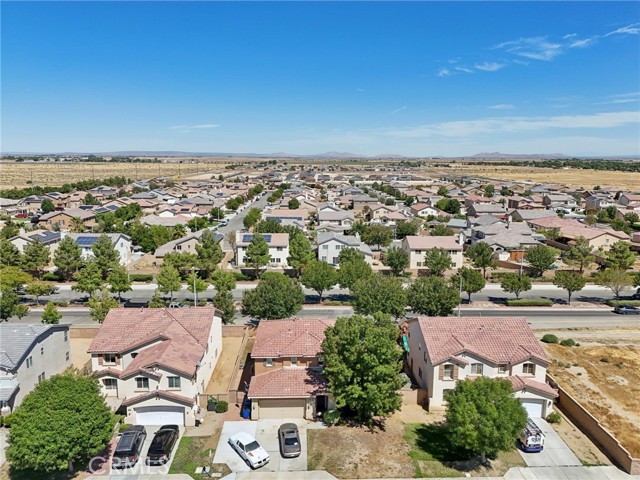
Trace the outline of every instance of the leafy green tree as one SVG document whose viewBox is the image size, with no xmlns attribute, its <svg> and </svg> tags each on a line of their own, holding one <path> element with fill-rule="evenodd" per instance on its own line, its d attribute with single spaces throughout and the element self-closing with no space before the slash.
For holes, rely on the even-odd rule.
<svg viewBox="0 0 640 480">
<path fill-rule="evenodd" d="M 492 185 L 486 185 L 484 188 L 484 196 L 488 198 L 490 198 L 494 196 L 495 192 L 495 187 Z"/>
<path fill-rule="evenodd" d="M 510 272 L 506 274 L 502 277 L 501 283 L 501 287 L 505 292 L 510 293 L 514 293 L 518 299 L 519 295 L 523 292 L 531 290 L 532 286 L 531 279 L 526 275 L 521 275 L 517 273 Z"/>
<path fill-rule="evenodd" d="M 220 290 L 217 291 L 213 301 L 214 306 L 221 311 L 221 317 L 222 321 L 225 325 L 234 323 L 234 319 L 236 312 L 236 308 L 235 303 L 233 299 L 232 292 L 228 290 Z"/>
<path fill-rule="evenodd" d="M 10 242 L 4 238 L 0 238 L 0 266 L 20 266 L 22 263 L 22 255 L 17 247 L 16 247 Z"/>
<path fill-rule="evenodd" d="M 322 302 L 322 296 L 324 291 L 332 288 L 338 282 L 338 273 L 332 266 L 325 262 L 316 260 L 312 260 L 304 270 L 301 279 L 301 283 L 307 288 L 313 289 L 318 293 L 320 302 Z"/>
<path fill-rule="evenodd" d="M 453 215 L 460 213 L 461 209 L 461 204 L 458 200 L 454 199 L 445 198 L 440 200 L 435 204 L 437 208 L 446 212 Z"/>
<path fill-rule="evenodd" d="M 39 299 L 41 296 L 50 295 L 56 289 L 52 285 L 47 282 L 42 281 L 38 280 L 33 280 L 26 285 L 25 292 L 29 295 L 33 295 L 36 299 L 36 305 L 39 305 Z"/>
<path fill-rule="evenodd" d="M 56 306 L 52 302 L 48 302 L 41 316 L 42 322 L 44 324 L 59 324 L 60 319 L 62 318 L 62 314 L 58 311 Z"/>
<path fill-rule="evenodd" d="M 29 311 L 27 306 L 20 304 L 18 295 L 11 289 L 4 287 L 0 289 L 0 321 L 5 321 L 14 316 L 21 318 L 27 315 Z"/>
<path fill-rule="evenodd" d="M 431 228 L 430 234 L 433 236 L 450 236 L 454 235 L 454 231 L 450 228 L 443 224 L 437 224 L 432 230 Z"/>
<path fill-rule="evenodd" d="M 354 297 L 353 304 L 355 313 L 366 315 L 372 315 L 378 312 L 398 318 L 404 315 L 405 307 L 407 303 L 407 297 L 401 278 L 385 276 L 380 273 L 376 273 L 364 278 L 361 278 L 354 283 L 351 292 Z"/>
<path fill-rule="evenodd" d="M 94 292 L 88 302 L 89 310 L 89 314 L 92 320 L 102 324 L 110 309 L 119 307 L 120 303 L 110 296 L 110 291 L 104 287 L 100 293 Z"/>
<path fill-rule="evenodd" d="M 149 302 L 148 307 L 151 308 L 163 308 L 166 306 L 165 302 L 160 295 L 157 290 L 156 291 Z"/>
<path fill-rule="evenodd" d="M 541 233 L 545 236 L 544 237 L 551 240 L 556 240 L 561 237 L 562 233 L 560 229 L 557 227 L 554 227 L 543 230 Z"/>
<path fill-rule="evenodd" d="M 543 245 L 537 245 L 528 249 L 525 254 L 525 258 L 534 272 L 534 277 L 540 277 L 546 270 L 550 269 L 557 257 L 558 251 L 554 248 Z"/>
<path fill-rule="evenodd" d="M 402 402 L 398 392 L 403 383 L 399 374 L 401 369 L 402 353 L 397 343 L 398 327 L 391 322 L 388 316 L 377 314 L 372 318 L 359 315 L 338 318 L 335 325 L 327 328 L 322 346 L 325 357 L 324 373 L 328 381 L 329 387 L 338 408 L 346 408 L 355 411 L 360 422 L 368 423 L 376 416 L 387 416 L 401 408 Z"/>
<path fill-rule="evenodd" d="M 297 209 L 300 207 L 300 203 L 298 199 L 294 198 L 292 198 L 288 203 L 288 208 L 291 209 Z"/>
<path fill-rule="evenodd" d="M 187 226 L 191 232 L 196 232 L 205 228 L 209 225 L 207 218 L 201 217 L 197 217 L 193 218 L 187 222 Z"/>
<path fill-rule="evenodd" d="M 5 266 L 0 269 L 0 288 L 3 290 L 16 290 L 23 285 L 32 281 L 33 277 L 16 266 Z"/>
<path fill-rule="evenodd" d="M 89 262 L 80 270 L 75 274 L 76 284 L 72 286 L 72 290 L 82 292 L 91 295 L 98 289 L 102 288 L 104 282 L 103 279 L 100 267 L 94 262 Z"/>
<path fill-rule="evenodd" d="M 610 249 L 606 254 L 606 262 L 608 267 L 613 268 L 617 268 L 622 270 L 626 270 L 630 268 L 634 265 L 636 258 L 635 253 L 630 250 L 628 242 L 618 241 L 611 245 Z"/>
<path fill-rule="evenodd" d="M 398 221 L 396 224 L 396 238 L 402 239 L 408 236 L 412 236 L 417 234 L 420 227 L 417 221 Z"/>
<path fill-rule="evenodd" d="M 119 265 L 110 271 L 107 277 L 107 282 L 110 286 L 111 292 L 118 294 L 118 299 L 121 303 L 121 294 L 132 290 L 130 278 L 128 273 L 125 267 Z"/>
<path fill-rule="evenodd" d="M 268 265 L 271 257 L 267 243 L 264 237 L 259 234 L 254 234 L 247 248 L 244 261 L 247 266 L 254 269 L 255 275 L 257 278 L 259 275 L 261 270 Z"/>
<path fill-rule="evenodd" d="M 426 252 L 424 259 L 424 266 L 428 268 L 429 272 L 433 275 L 442 276 L 446 270 L 451 267 L 451 258 L 448 251 L 443 248 L 434 248 Z"/>
<path fill-rule="evenodd" d="M 397 276 L 401 276 L 409 264 L 409 256 L 402 248 L 398 247 L 393 247 L 386 251 L 383 257 L 383 261 L 384 265 L 390 267 L 393 274 Z"/>
<path fill-rule="evenodd" d="M 578 267 L 580 274 L 583 274 L 585 269 L 589 268 L 595 262 L 595 257 L 593 254 L 593 249 L 586 238 L 580 236 L 576 241 L 574 245 L 571 246 L 564 259 L 565 263 L 571 266 Z"/>
<path fill-rule="evenodd" d="M 71 218 L 70 227 L 70 231 L 73 233 L 83 233 L 86 229 L 84 222 L 80 217 L 75 216 Z M 109 224 L 107 222 L 108 214 L 104 214 L 104 216 L 101 220 L 99 224 L 102 232 L 115 232 L 116 230 L 115 225 Z"/>
<path fill-rule="evenodd" d="M 407 302 L 414 313 L 432 316 L 446 316 L 450 315 L 455 307 L 459 305 L 461 300 L 457 290 L 453 288 L 441 277 L 431 276 L 417 278 L 410 287 L 407 294 Z"/>
<path fill-rule="evenodd" d="M 162 293 L 169 293 L 171 302 L 173 299 L 173 293 L 180 290 L 181 286 L 181 280 L 180 275 L 177 269 L 170 265 L 163 265 L 160 269 L 156 277 L 157 287 L 158 291 Z"/>
<path fill-rule="evenodd" d="M 101 394 L 97 379 L 87 376 L 77 375 L 57 375 L 40 383 L 23 399 L 22 403 L 12 415 L 11 430 L 7 452 L 7 456 L 13 468 L 20 470 L 30 470 L 49 473 L 67 469 L 73 471 L 75 465 L 86 466 L 91 458 L 99 454 L 111 440 L 115 419 Z"/>
<path fill-rule="evenodd" d="M 623 291 L 630 288 L 634 284 L 633 277 L 624 270 L 620 268 L 608 268 L 601 272 L 598 272 L 595 276 L 595 282 L 599 285 L 609 288 L 617 299 Z"/>
<path fill-rule="evenodd" d="M 293 316 L 300 311 L 305 297 L 301 285 L 295 280 L 290 278 L 279 272 L 268 272 L 263 274 L 260 282 L 255 289 L 245 291 L 243 295 L 242 306 L 242 313 L 258 319 L 272 319 L 287 318 Z"/>
<path fill-rule="evenodd" d="M 338 281 L 341 288 L 352 290 L 356 282 L 362 279 L 369 279 L 373 274 L 371 267 L 363 258 L 346 261 L 340 261 L 340 267 L 338 273 Z M 346 249 L 350 251 L 354 249 Z"/>
<path fill-rule="evenodd" d="M 474 267 L 482 269 L 482 276 L 487 279 L 487 268 L 496 268 L 496 263 L 493 257 L 493 251 L 490 246 L 483 242 L 478 242 L 470 246 L 467 250 L 467 255 L 473 264 Z"/>
<path fill-rule="evenodd" d="M 514 441 L 527 423 L 527 414 L 519 399 L 513 396 L 513 388 L 509 380 L 480 377 L 478 378 L 458 381 L 454 390 L 445 394 L 445 399 L 448 404 L 446 416 L 447 431 L 451 443 L 459 448 L 480 456 L 483 464 L 487 456 L 494 457 L 501 451 L 514 450 Z"/>
<path fill-rule="evenodd" d="M 216 235 L 213 231 L 206 230 L 200 237 L 196 246 L 196 266 L 204 278 L 209 278 L 212 273 L 217 269 L 224 256 L 221 245 L 221 242 L 216 239 Z"/>
<path fill-rule="evenodd" d="M 48 266 L 50 259 L 50 252 L 49 248 L 39 241 L 34 241 L 25 246 L 24 250 L 24 254 L 22 257 L 22 267 L 25 271 L 38 278 L 40 278 L 43 272 L 44 267 Z"/>
<path fill-rule="evenodd" d="M 287 262 L 289 266 L 295 269 L 298 275 L 300 275 L 307 265 L 315 259 L 315 253 L 309 239 L 298 229 L 296 229 L 296 233 L 290 236 L 289 252 L 290 252 Z"/>
<path fill-rule="evenodd" d="M 592 214 L 587 214 L 585 218 L 585 224 L 589 226 L 591 226 L 597 223 L 597 218 L 594 214 L 590 213 Z"/>
<path fill-rule="evenodd" d="M 623 217 L 625 221 L 632 225 L 636 223 L 640 222 L 640 216 L 635 212 L 626 213 Z"/>
<path fill-rule="evenodd" d="M 361 239 L 368 245 L 376 245 L 379 251 L 381 247 L 386 247 L 390 244 L 393 239 L 393 232 L 388 228 L 383 225 L 378 224 L 374 224 L 367 227 L 362 234 Z"/>
<path fill-rule="evenodd" d="M 99 205 L 100 203 L 91 193 L 87 193 L 84 199 L 84 205 Z"/>
<path fill-rule="evenodd" d="M 55 211 L 55 206 L 51 200 L 49 199 L 44 199 L 41 203 L 41 204 L 40 208 L 44 214 L 50 213 L 54 211 Z"/>
<path fill-rule="evenodd" d="M 580 274 L 575 272 L 561 271 L 557 271 L 554 276 L 553 284 L 567 291 L 568 295 L 568 303 L 570 306 L 571 297 L 574 292 L 582 291 L 586 284 L 586 278 Z"/>
<path fill-rule="evenodd" d="M 61 241 L 55 253 L 53 262 L 59 272 L 65 280 L 70 280 L 83 264 L 81 250 L 78 244 L 71 237 L 64 237 Z"/>
<path fill-rule="evenodd" d="M 102 279 L 106 279 L 110 270 L 117 267 L 120 263 L 120 256 L 111 239 L 106 234 L 102 234 L 92 246 L 92 252 L 94 257 L 94 261 L 100 270 Z"/>
<path fill-rule="evenodd" d="M 197 256 L 187 252 L 178 252 L 174 251 L 166 254 L 163 259 L 163 265 L 170 266 L 177 270 L 181 279 L 186 280 L 188 277 L 191 271 L 197 264 Z"/>
<path fill-rule="evenodd" d="M 213 207 L 209 213 L 210 217 L 210 221 L 214 221 L 218 222 L 224 219 L 224 212 L 221 208 L 217 207 Z"/>
<path fill-rule="evenodd" d="M 258 223 L 261 217 L 261 210 L 257 208 L 251 208 L 245 216 L 243 220 L 243 224 L 246 229 L 249 229 Z"/>
<path fill-rule="evenodd" d="M 340 266 L 344 263 L 356 260 L 364 260 L 365 256 L 362 252 L 354 248 L 350 248 L 342 249 L 339 254 L 339 264 Z"/>
<path fill-rule="evenodd" d="M 7 220 L 4 225 L 0 231 L 0 237 L 6 239 L 10 239 L 18 235 L 20 231 L 18 226 L 11 220 Z"/>
<path fill-rule="evenodd" d="M 216 290 L 226 290 L 231 291 L 236 288 L 236 283 L 235 276 L 230 272 L 226 272 L 221 270 L 217 270 L 212 277 L 212 282 Z"/>
<path fill-rule="evenodd" d="M 448 191 L 446 187 L 444 186 L 440 186 L 437 191 L 437 195 L 440 196 L 446 196 L 448 193 Z"/>
<path fill-rule="evenodd" d="M 466 267 L 461 267 L 451 280 L 452 288 L 459 288 L 461 280 L 462 282 L 462 291 L 467 293 L 469 302 L 471 301 L 471 295 L 480 291 L 485 287 L 486 283 L 484 277 L 480 271 Z"/>
<path fill-rule="evenodd" d="M 259 233 L 282 233 L 284 230 L 283 226 L 279 224 L 276 220 L 272 219 L 267 219 L 259 222 L 254 228 L 254 232 Z"/>
<path fill-rule="evenodd" d="M 208 284 L 207 282 L 197 276 L 197 272 L 193 271 L 187 285 L 187 290 L 192 293 L 195 293 L 195 301 L 194 306 L 198 306 L 197 305 L 198 294 L 207 290 Z"/>
</svg>

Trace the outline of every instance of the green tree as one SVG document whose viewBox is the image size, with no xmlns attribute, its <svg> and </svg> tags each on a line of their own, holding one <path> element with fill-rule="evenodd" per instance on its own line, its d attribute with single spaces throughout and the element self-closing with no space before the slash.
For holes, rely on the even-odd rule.
<svg viewBox="0 0 640 480">
<path fill-rule="evenodd" d="M 52 285 L 47 282 L 42 281 L 38 280 L 35 280 L 28 283 L 25 289 L 26 293 L 35 297 L 36 301 L 36 305 L 39 305 L 39 297 L 46 295 L 50 295 L 56 289 Z"/>
<path fill-rule="evenodd" d="M 290 278 L 279 272 L 268 272 L 263 274 L 260 282 L 255 289 L 245 291 L 243 295 L 242 306 L 242 313 L 258 319 L 272 319 L 287 318 L 293 316 L 300 311 L 305 297 L 301 285 L 295 280 Z"/>
<path fill-rule="evenodd" d="M 402 248 L 398 247 L 393 247 L 386 251 L 383 257 L 383 261 L 384 265 L 390 267 L 393 274 L 397 276 L 401 276 L 409 264 L 409 256 Z"/>
<path fill-rule="evenodd" d="M 442 276 L 446 270 L 451 267 L 451 258 L 448 251 L 443 248 L 434 248 L 426 252 L 424 259 L 424 266 L 428 268 L 431 275 Z"/>
<path fill-rule="evenodd" d="M 354 283 L 351 292 L 354 297 L 353 304 L 355 313 L 366 315 L 372 315 L 378 312 L 398 318 L 404 315 L 405 307 L 407 303 L 407 297 L 401 278 L 385 276 L 380 273 L 376 273 L 364 278 L 361 278 Z"/>
<path fill-rule="evenodd" d="M 446 196 L 448 193 L 448 191 L 446 187 L 444 186 L 440 186 L 437 191 L 437 195 L 440 196 Z"/>
<path fill-rule="evenodd" d="M 338 273 L 338 281 L 341 288 L 351 290 L 357 281 L 363 279 L 368 279 L 374 274 L 369 264 L 362 258 L 346 261 L 341 261 Z M 354 249 L 346 249 L 350 251 Z"/>
<path fill-rule="evenodd" d="M 413 220 L 408 222 L 404 221 L 398 221 L 396 224 L 396 238 L 402 239 L 408 236 L 412 236 L 417 234 L 420 227 L 418 222 Z"/>
<path fill-rule="evenodd" d="M 29 311 L 27 306 L 20 304 L 18 295 L 11 289 L 4 287 L 0 289 L 0 321 L 5 321 L 14 316 L 21 318 L 27 315 Z"/>
<path fill-rule="evenodd" d="M 466 267 L 461 267 L 451 280 L 452 288 L 460 288 L 460 281 L 462 281 L 462 291 L 467 293 L 469 302 L 471 301 L 471 295 L 480 291 L 485 287 L 486 281 L 480 271 Z"/>
<path fill-rule="evenodd" d="M 181 286 L 181 280 L 180 275 L 177 269 L 170 265 L 163 265 L 160 269 L 156 277 L 157 287 L 158 291 L 162 293 L 170 293 L 170 300 L 173 301 L 173 293 L 180 290 Z"/>
<path fill-rule="evenodd" d="M 94 262 L 89 262 L 80 270 L 75 274 L 76 284 L 72 286 L 72 290 L 82 292 L 91 295 L 103 286 L 103 280 L 102 273 L 99 266 Z"/>
<path fill-rule="evenodd" d="M 214 232 L 207 230 L 201 235 L 195 248 L 196 250 L 196 266 L 204 278 L 209 278 L 213 272 L 217 269 L 224 256 L 221 245 L 221 241 L 217 240 Z"/>
<path fill-rule="evenodd" d="M 553 284 L 567 291 L 568 295 L 568 304 L 570 305 L 572 293 L 580 291 L 586 286 L 586 278 L 580 274 L 575 272 L 559 271 L 555 273 Z"/>
<path fill-rule="evenodd" d="M 210 221 L 214 221 L 219 222 L 223 219 L 224 219 L 224 212 L 221 208 L 217 207 L 213 207 L 209 213 L 210 217 Z"/>
<path fill-rule="evenodd" d="M 279 224 L 276 220 L 270 218 L 265 220 L 260 221 L 254 228 L 254 232 L 259 233 L 282 233 L 284 230 L 283 226 Z"/>
<path fill-rule="evenodd" d="M 212 277 L 212 282 L 216 290 L 226 290 L 231 291 L 236 288 L 236 283 L 235 276 L 230 272 L 226 272 L 221 270 L 217 270 Z"/>
<path fill-rule="evenodd" d="M 0 237 L 6 239 L 10 239 L 18 235 L 19 235 L 20 231 L 19 227 L 11 220 L 7 220 L 4 225 L 0 231 Z"/>
<path fill-rule="evenodd" d="M 339 254 L 339 262 L 340 267 L 344 263 L 356 260 L 364 260 L 365 256 L 362 252 L 354 248 L 350 248 L 342 249 Z"/>
<path fill-rule="evenodd" d="M 107 282 L 110 286 L 111 292 L 118 294 L 118 301 L 121 302 L 121 294 L 132 290 L 130 278 L 128 273 L 125 267 L 119 265 L 110 271 L 107 277 Z"/>
<path fill-rule="evenodd" d="M 236 312 L 236 308 L 235 303 L 233 299 L 232 292 L 228 290 L 218 290 L 214 298 L 213 303 L 216 308 L 221 311 L 221 317 L 222 321 L 225 325 L 234 323 L 234 319 Z"/>
<path fill-rule="evenodd" d="M 209 225 L 207 218 L 203 217 L 196 217 L 194 218 L 193 218 L 187 222 L 187 226 L 191 232 L 196 232 L 201 230 L 205 228 Z"/>
<path fill-rule="evenodd" d="M 11 432 L 7 454 L 13 468 L 20 470 L 32 470 L 42 472 L 53 472 L 67 469 L 73 471 L 75 465 L 80 465 L 84 468 L 92 457 L 98 455 L 107 445 L 111 439 L 115 420 L 100 391 L 97 379 L 89 376 L 77 375 L 57 375 L 40 383 L 23 399 L 22 403 L 12 415 Z"/>
<path fill-rule="evenodd" d="M 148 308 L 163 308 L 166 306 L 165 302 L 162 298 L 158 291 L 156 290 L 150 301 L 149 300 Z"/>
<path fill-rule="evenodd" d="M 492 185 L 486 185 L 484 188 L 484 196 L 488 198 L 490 198 L 494 196 L 495 192 L 495 187 Z"/>
<path fill-rule="evenodd" d="M 22 257 L 22 268 L 35 277 L 40 278 L 43 272 L 44 267 L 48 266 L 50 259 L 50 249 L 41 242 L 36 240 L 36 241 L 28 243 L 24 248 L 24 254 Z"/>
<path fill-rule="evenodd" d="M 10 242 L 4 238 L 0 238 L 0 266 L 20 266 L 22 263 L 22 255 L 18 249 Z"/>
<path fill-rule="evenodd" d="M 545 236 L 544 237 L 551 240 L 556 240 L 562 236 L 562 234 L 561 230 L 557 227 L 554 227 L 543 230 L 541 233 Z"/>
<path fill-rule="evenodd" d="M 41 204 L 40 208 L 44 214 L 50 213 L 54 211 L 55 211 L 55 206 L 51 200 L 49 199 L 44 199 L 41 203 Z"/>
<path fill-rule="evenodd" d="M 393 239 L 393 232 L 388 228 L 382 225 L 378 224 L 374 224 L 367 227 L 362 234 L 361 239 L 368 245 L 377 245 L 378 251 L 382 247 L 386 247 L 390 244 Z"/>
<path fill-rule="evenodd" d="M 586 238 L 580 236 L 576 241 L 574 245 L 571 246 L 564 259 L 565 263 L 571 266 L 578 267 L 580 274 L 583 274 L 585 269 L 589 268 L 595 260 L 595 256 L 593 254 L 593 249 Z"/>
<path fill-rule="evenodd" d="M 587 214 L 585 218 L 585 224 L 589 226 L 591 226 L 597 223 L 597 217 L 593 214 Z"/>
<path fill-rule="evenodd" d="M 170 266 L 177 270 L 181 279 L 186 281 L 191 271 L 197 264 L 197 256 L 187 252 L 178 252 L 174 251 L 166 254 L 163 259 L 163 265 Z"/>
<path fill-rule="evenodd" d="M 597 284 L 609 288 L 617 299 L 620 295 L 620 293 L 632 286 L 634 282 L 632 276 L 628 274 L 624 269 L 610 267 L 612 268 L 607 268 L 603 271 L 596 274 L 594 279 Z"/>
<path fill-rule="evenodd" d="M 520 294 L 520 293 L 531 290 L 532 286 L 531 279 L 526 275 L 521 275 L 517 273 L 510 272 L 506 274 L 502 277 L 501 283 L 501 287 L 505 292 L 510 293 L 514 293 L 518 299 Z"/>
<path fill-rule="evenodd" d="M 264 237 L 259 234 L 254 234 L 247 248 L 244 263 L 249 267 L 254 269 L 255 275 L 257 278 L 259 275 L 261 270 L 268 265 L 271 257 L 267 243 Z"/>
<path fill-rule="evenodd" d="M 71 237 L 64 237 L 61 241 L 55 253 L 53 262 L 59 272 L 65 280 L 70 280 L 83 264 L 81 250 L 78 244 Z"/>
<path fill-rule="evenodd" d="M 110 309 L 119 307 L 120 306 L 119 302 L 110 296 L 110 291 L 104 287 L 100 293 L 94 292 L 88 302 L 89 312 L 90 317 L 95 321 L 102 324 Z"/>
<path fill-rule="evenodd" d="M 508 380 L 480 377 L 478 378 L 458 381 L 454 390 L 445 394 L 445 399 L 448 404 L 446 416 L 447 431 L 451 443 L 459 448 L 481 456 L 483 464 L 486 456 L 493 457 L 501 451 L 514 450 L 514 441 L 527 423 L 527 414 L 519 399 L 514 397 L 512 384 Z"/>
<path fill-rule="evenodd" d="M 290 236 L 289 251 L 289 256 L 287 260 L 288 265 L 296 270 L 298 277 L 308 264 L 315 259 L 315 253 L 309 239 L 298 229 L 296 229 L 296 233 Z"/>
<path fill-rule="evenodd" d="M 44 310 L 41 316 L 42 322 L 44 324 L 59 324 L 60 319 L 62 318 L 62 314 L 59 313 L 56 306 L 52 302 L 48 302 L 46 305 Z"/>
<path fill-rule="evenodd" d="M 94 257 L 94 261 L 100 270 L 102 279 L 106 279 L 110 269 L 117 267 L 120 263 L 120 256 L 111 239 L 105 234 L 101 234 L 92 246 L 92 252 Z"/>
<path fill-rule="evenodd" d="M 526 251 L 525 258 L 534 271 L 534 277 L 540 277 L 546 270 L 550 269 L 557 257 L 558 251 L 554 248 L 543 245 L 536 245 Z"/>
<path fill-rule="evenodd" d="M 0 269 L 0 287 L 3 291 L 8 289 L 14 291 L 23 285 L 32 281 L 33 277 L 16 266 L 5 266 Z"/>
<path fill-rule="evenodd" d="M 261 210 L 257 208 L 251 208 L 245 216 L 243 220 L 243 224 L 246 229 L 249 229 L 258 223 L 261 217 Z"/>
<path fill-rule="evenodd" d="M 635 253 L 630 250 L 628 242 L 618 241 L 611 245 L 610 249 L 606 254 L 606 263 L 609 268 L 617 268 L 622 270 L 626 270 L 630 268 L 634 265 L 636 258 Z"/>
<path fill-rule="evenodd" d="M 99 205 L 100 203 L 91 193 L 87 193 L 84 199 L 84 205 Z"/>
<path fill-rule="evenodd" d="M 300 207 L 300 203 L 298 199 L 294 198 L 292 198 L 288 203 L 288 208 L 291 209 L 297 209 Z"/>
<path fill-rule="evenodd" d="M 190 292 L 195 294 L 195 299 L 194 306 L 198 306 L 197 305 L 198 294 L 207 290 L 208 283 L 202 279 L 198 277 L 196 271 L 193 271 L 187 285 L 187 290 Z"/>
<path fill-rule="evenodd" d="M 632 225 L 636 223 L 640 222 L 640 216 L 635 212 L 626 213 L 623 217 L 625 221 Z"/>
<path fill-rule="evenodd" d="M 443 224 L 437 224 L 432 230 L 431 228 L 430 234 L 433 236 L 450 236 L 454 235 L 454 231 L 450 228 Z"/>
<path fill-rule="evenodd" d="M 410 287 L 407 294 L 407 302 L 414 313 L 432 316 L 447 316 L 451 314 L 454 308 L 460 304 L 461 299 L 456 289 L 451 287 L 442 277 L 429 276 L 416 279 Z"/>
<path fill-rule="evenodd" d="M 359 315 L 338 318 L 334 326 L 328 326 L 321 346 L 325 356 L 324 374 L 328 381 L 329 387 L 338 408 L 348 408 L 355 411 L 360 422 L 369 423 L 374 416 L 387 416 L 401 408 L 402 402 L 398 392 L 403 383 L 399 374 L 402 367 L 402 352 L 397 343 L 398 327 L 391 322 L 388 316 L 377 314 L 372 318 Z"/>
<path fill-rule="evenodd" d="M 75 216 L 71 218 L 70 227 L 70 231 L 74 233 L 83 233 L 86 229 L 84 222 L 80 217 Z M 116 229 L 111 227 L 107 225 L 106 221 L 107 220 L 103 218 L 100 224 L 103 232 L 115 231 Z"/>
<path fill-rule="evenodd" d="M 301 278 L 301 283 L 307 288 L 315 290 L 319 296 L 319 301 L 321 304 L 323 292 L 332 288 L 338 282 L 338 273 L 332 266 L 325 262 L 316 260 L 312 260 L 303 271 Z"/>
<path fill-rule="evenodd" d="M 437 208 L 453 215 L 460 213 L 461 209 L 461 204 L 458 200 L 454 199 L 445 198 L 440 200 L 436 204 Z"/>
</svg>

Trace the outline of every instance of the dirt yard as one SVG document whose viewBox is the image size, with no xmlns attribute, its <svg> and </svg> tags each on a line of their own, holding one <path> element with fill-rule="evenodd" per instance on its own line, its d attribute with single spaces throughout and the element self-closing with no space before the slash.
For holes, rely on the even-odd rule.
<svg viewBox="0 0 640 480">
<path fill-rule="evenodd" d="M 222 337 L 222 352 L 210 381 L 206 389 L 205 393 L 211 395 L 228 393 L 229 384 L 235 372 L 234 367 L 241 348 L 243 337 Z"/>
<path fill-rule="evenodd" d="M 582 330 L 555 332 L 561 338 L 572 338 L 581 345 L 574 347 L 564 347 L 559 345 L 543 344 L 552 361 L 548 371 L 564 389 L 575 398 L 606 427 L 613 432 L 618 440 L 635 456 L 640 456 L 640 438 L 637 434 L 640 423 L 640 329 L 595 331 Z"/>
</svg>

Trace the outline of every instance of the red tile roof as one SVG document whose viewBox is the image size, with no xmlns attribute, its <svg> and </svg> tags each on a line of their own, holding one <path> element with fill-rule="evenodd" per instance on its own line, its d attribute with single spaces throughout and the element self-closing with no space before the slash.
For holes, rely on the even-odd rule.
<svg viewBox="0 0 640 480">
<path fill-rule="evenodd" d="M 521 390 L 532 390 L 549 395 L 556 397 L 558 396 L 558 392 L 548 384 L 529 378 L 516 375 L 514 376 L 507 377 L 512 384 L 514 391 Z"/>
<path fill-rule="evenodd" d="M 464 352 L 472 353 L 495 364 L 513 364 L 534 358 L 548 365 L 547 357 L 524 317 L 418 317 L 410 320 L 419 322 L 420 329 L 424 338 L 426 349 L 432 365 L 441 363 Z"/>
<path fill-rule="evenodd" d="M 184 396 L 176 393 L 163 390 L 154 390 L 149 392 L 139 395 L 125 399 L 122 403 L 122 405 L 127 406 L 135 404 L 149 399 L 156 398 L 162 398 L 177 401 L 183 403 L 187 405 L 192 405 L 195 403 L 195 399 Z"/>
<path fill-rule="evenodd" d="M 247 396 L 250 398 L 307 398 L 317 394 L 326 392 L 327 386 L 326 381 L 321 377 L 319 373 L 310 369 L 298 367 L 283 367 L 267 373 L 252 377 Z"/>
<path fill-rule="evenodd" d="M 303 318 L 292 318 L 277 320 L 266 320 L 259 323 L 256 333 L 256 337 L 252 353 L 252 358 L 270 358 L 298 356 L 303 357 L 313 357 L 321 353 L 321 344 L 325 337 L 325 328 L 335 325 L 335 319 Z"/>
</svg>

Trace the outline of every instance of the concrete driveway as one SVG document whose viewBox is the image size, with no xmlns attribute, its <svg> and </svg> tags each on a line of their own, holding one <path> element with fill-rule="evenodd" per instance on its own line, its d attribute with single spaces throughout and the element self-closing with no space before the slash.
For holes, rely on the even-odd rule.
<svg viewBox="0 0 640 480">
<path fill-rule="evenodd" d="M 245 432 L 254 436 L 258 442 L 270 455 L 270 462 L 257 470 L 262 472 L 295 471 L 307 471 L 307 448 L 306 421 L 302 419 L 274 419 L 245 422 L 228 421 L 224 423 L 214 458 L 212 463 L 226 463 L 233 472 L 248 472 L 252 470 L 231 447 L 228 443 L 229 437 L 236 433 Z M 299 429 L 302 451 L 299 457 L 288 459 L 281 458 L 278 436 L 278 428 L 284 423 L 295 423 Z"/>
<path fill-rule="evenodd" d="M 519 450 L 528 467 L 548 467 L 571 466 L 583 466 L 573 452 L 552 428 L 550 424 L 543 419 L 536 418 L 532 420 L 538 425 L 545 435 L 545 439 L 544 450 L 541 452 L 529 453 Z"/>
</svg>

